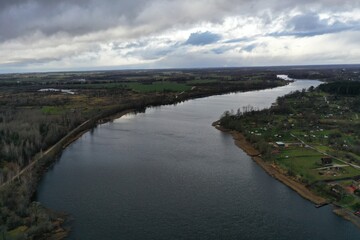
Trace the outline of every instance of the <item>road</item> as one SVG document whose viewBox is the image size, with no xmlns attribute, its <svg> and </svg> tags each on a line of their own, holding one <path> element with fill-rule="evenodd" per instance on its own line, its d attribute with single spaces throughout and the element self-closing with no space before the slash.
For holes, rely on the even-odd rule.
<svg viewBox="0 0 360 240">
<path fill-rule="evenodd" d="M 39 161 L 41 159 L 48 154 L 55 148 L 58 143 L 57 143 L 51 147 L 41 154 L 37 154 L 39 155 L 35 157 L 34 158 L 30 164 L 29 164 L 9 180 L 0 185 L 0 190 L 6 186 L 7 185 L 19 178 L 22 175 L 36 165 Z M 81 128 L 86 124 L 87 124 L 92 120 L 87 120 L 77 127 L 70 132 L 64 137 L 59 142 L 72 136 L 77 130 Z"/>
<path fill-rule="evenodd" d="M 346 161 L 331 155 L 325 152 L 321 151 L 314 147 L 304 142 L 303 140 L 292 134 L 289 134 L 293 137 L 309 148 L 314 150 L 324 155 L 328 156 L 341 162 L 345 164 L 353 167 L 360 170 L 360 166 L 359 166 L 355 164 L 350 163 Z"/>
</svg>

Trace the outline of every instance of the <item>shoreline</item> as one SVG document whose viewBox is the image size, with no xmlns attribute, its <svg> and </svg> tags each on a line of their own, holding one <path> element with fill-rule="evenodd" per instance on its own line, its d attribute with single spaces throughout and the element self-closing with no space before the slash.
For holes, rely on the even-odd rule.
<svg viewBox="0 0 360 240">
<path fill-rule="evenodd" d="M 219 123 L 214 121 L 213 126 L 220 131 L 231 134 L 233 138 L 236 146 L 242 149 L 247 155 L 251 157 L 254 162 L 255 162 L 267 172 L 271 176 L 278 180 L 296 192 L 304 198 L 316 204 L 322 204 L 328 201 L 327 200 L 317 195 L 312 192 L 303 184 L 299 182 L 294 180 L 281 171 L 273 164 L 268 163 L 263 160 L 260 155 L 259 151 L 254 148 L 251 143 L 249 143 L 241 133 L 223 128 L 216 123 Z"/>
<path fill-rule="evenodd" d="M 56 156 L 60 153 L 70 145 L 77 140 L 84 134 L 99 124 L 102 124 L 113 120 L 136 110 L 132 109 L 127 109 L 105 116 L 96 116 L 84 122 L 72 130 L 62 138 L 56 143 L 47 149 L 41 154 L 33 157 L 33 159 L 29 165 L 24 168 L 16 175 L 11 179 L 0 186 L 0 190 L 7 187 L 17 180 L 21 178 L 22 175 L 31 170 L 35 167 L 44 167 L 42 166 L 35 166 L 40 162 L 48 157 L 51 158 Z M 40 177 L 42 177 L 42 173 Z"/>
<path fill-rule="evenodd" d="M 288 176 L 277 167 L 273 164 L 268 163 L 263 160 L 258 150 L 255 149 L 251 143 L 247 141 L 243 134 L 239 132 L 227 129 L 219 125 L 219 121 L 215 121 L 212 125 L 218 130 L 222 132 L 230 134 L 233 137 L 235 145 L 244 151 L 255 162 L 267 173 L 272 177 L 284 184 L 291 189 L 296 192 L 305 199 L 310 201 L 315 204 L 319 204 L 328 203 L 326 199 L 317 195 L 307 188 L 304 184 L 297 181 Z M 333 207 L 333 213 L 349 221 L 357 227 L 360 228 L 360 218 L 354 215 L 350 210 L 331 204 Z"/>
<path fill-rule="evenodd" d="M 82 131 L 75 136 L 68 140 L 62 147 L 63 151 L 64 150 L 69 146 L 80 138 L 86 133 L 93 128 L 100 124 L 104 124 L 108 122 L 114 121 L 116 119 L 120 118 L 125 115 L 131 113 L 135 111 L 134 109 L 127 109 L 109 116 L 104 117 L 97 120 L 93 119 L 95 120 L 95 122 L 94 126 L 91 127 Z"/>
</svg>

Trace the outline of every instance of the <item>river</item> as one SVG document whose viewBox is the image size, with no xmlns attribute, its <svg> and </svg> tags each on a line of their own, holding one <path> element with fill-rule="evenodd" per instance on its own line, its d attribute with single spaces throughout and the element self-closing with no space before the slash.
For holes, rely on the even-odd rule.
<svg viewBox="0 0 360 240">
<path fill-rule="evenodd" d="M 271 177 L 240 149 L 234 145 L 232 137 L 211 127 L 211 123 L 219 118 L 225 110 L 236 109 L 248 105 L 260 108 L 270 107 L 277 97 L 293 91 L 319 85 L 319 81 L 304 81 L 300 80 L 285 86 L 272 89 L 207 97 L 178 104 L 147 109 L 145 113 L 127 115 L 112 122 L 100 125 L 66 148 L 57 162 L 45 175 L 38 188 L 37 200 L 49 208 L 71 214 L 72 218 L 71 223 L 72 229 L 69 239 L 139 239 L 143 240 L 152 239 L 160 240 L 181 239 L 287 239 L 297 240 L 314 239 L 360 239 L 360 231 L 352 224 L 332 213 L 331 206 L 316 209 L 312 203 L 304 199 L 292 190 Z"/>
</svg>

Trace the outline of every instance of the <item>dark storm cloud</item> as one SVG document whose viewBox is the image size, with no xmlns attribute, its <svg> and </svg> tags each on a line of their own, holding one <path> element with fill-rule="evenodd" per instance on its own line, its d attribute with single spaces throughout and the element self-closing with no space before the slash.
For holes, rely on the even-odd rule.
<svg viewBox="0 0 360 240">
<path fill-rule="evenodd" d="M 212 33 L 208 31 L 206 32 L 199 32 L 191 33 L 191 34 L 188 39 L 185 43 L 187 45 L 204 45 L 211 44 L 217 42 L 221 39 L 221 36 L 218 34 Z"/>
<path fill-rule="evenodd" d="M 0 20 L 0 40 L 5 40 L 17 37 L 38 31 L 46 35 L 50 35 L 61 32 L 76 36 L 96 31 L 103 30 L 123 24 L 132 25 L 131 21 L 147 4 L 145 0 L 119 1 L 101 0 L 103 1 L 85 0 L 79 0 L 75 1 L 67 0 L 54 1 L 48 0 L 26 0 L 24 1 L 1 1 Z"/>
</svg>

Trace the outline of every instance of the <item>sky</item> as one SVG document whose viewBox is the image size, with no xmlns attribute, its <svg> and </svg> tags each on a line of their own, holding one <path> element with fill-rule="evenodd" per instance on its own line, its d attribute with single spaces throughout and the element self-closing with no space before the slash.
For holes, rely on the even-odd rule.
<svg viewBox="0 0 360 240">
<path fill-rule="evenodd" d="M 180 0 L 11 0 L 0 0 L 0 73 L 17 72 L 123 69 L 228 67 L 292 65 L 336 64 L 360 64 L 360 0 Z"/>
</svg>

